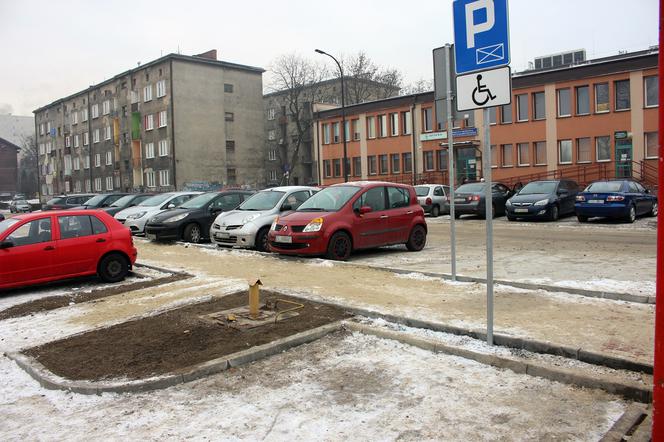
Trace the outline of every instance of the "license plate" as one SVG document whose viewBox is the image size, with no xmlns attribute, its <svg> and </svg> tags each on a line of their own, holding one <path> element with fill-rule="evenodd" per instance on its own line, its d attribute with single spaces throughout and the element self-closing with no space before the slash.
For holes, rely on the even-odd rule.
<svg viewBox="0 0 664 442">
<path fill-rule="evenodd" d="M 150 240 L 156 240 L 157 237 L 156 234 L 146 234 L 146 238 Z"/>
<path fill-rule="evenodd" d="M 290 236 L 276 235 L 275 240 L 275 242 L 284 243 L 292 243 L 292 237 Z"/>
<path fill-rule="evenodd" d="M 587 201 L 589 202 L 587 203 L 594 204 L 603 204 L 604 202 L 604 200 L 591 199 Z"/>
<path fill-rule="evenodd" d="M 218 232 L 219 233 L 215 233 L 215 238 L 225 239 L 229 237 L 230 235 L 228 233 L 224 233 Z"/>
<path fill-rule="evenodd" d="M 516 208 L 518 209 L 514 209 L 515 213 L 528 213 L 529 210 L 525 208 Z"/>
<path fill-rule="evenodd" d="M 457 198 L 453 201 L 455 201 L 455 203 L 465 203 L 466 201 L 466 199 L 464 198 Z"/>
</svg>

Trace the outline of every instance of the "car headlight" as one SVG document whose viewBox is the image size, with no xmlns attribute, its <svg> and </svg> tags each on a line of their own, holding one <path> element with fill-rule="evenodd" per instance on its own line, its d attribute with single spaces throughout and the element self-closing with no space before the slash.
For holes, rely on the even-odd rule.
<svg viewBox="0 0 664 442">
<path fill-rule="evenodd" d="M 308 223 L 303 230 L 303 232 L 317 232 L 321 230 L 323 223 L 323 218 L 315 218 Z"/>
<path fill-rule="evenodd" d="M 170 223 L 179 221 L 187 217 L 188 215 L 188 213 L 184 213 L 177 215 L 166 219 L 166 220 L 163 221 L 166 223 Z"/>
<path fill-rule="evenodd" d="M 511 206 L 512 204 L 511 200 L 508 199 L 506 202 L 506 206 Z"/>
<path fill-rule="evenodd" d="M 140 212 L 128 215 L 126 219 L 128 220 L 131 219 L 139 219 L 143 217 L 148 212 L 144 211 L 142 212 Z"/>
<path fill-rule="evenodd" d="M 548 198 L 543 200 L 541 200 L 534 203 L 534 206 L 544 206 L 548 204 L 549 202 Z"/>
<path fill-rule="evenodd" d="M 252 221 L 260 216 L 260 214 L 251 214 L 246 216 L 242 219 L 242 223 L 243 225 L 247 223 Z"/>
</svg>

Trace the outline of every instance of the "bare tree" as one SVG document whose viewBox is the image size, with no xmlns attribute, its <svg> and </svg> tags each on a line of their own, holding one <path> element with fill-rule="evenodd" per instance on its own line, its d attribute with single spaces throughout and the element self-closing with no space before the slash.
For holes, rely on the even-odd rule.
<svg viewBox="0 0 664 442">
<path fill-rule="evenodd" d="M 38 191 L 38 155 L 37 144 L 33 135 L 28 136 L 23 136 L 21 140 L 21 149 L 19 153 L 20 162 L 18 179 L 21 192 L 27 195 L 35 195 Z"/>
<path fill-rule="evenodd" d="M 402 82 L 402 74 L 397 69 L 380 67 L 369 58 L 366 53 L 360 51 L 355 55 L 342 59 L 341 63 L 344 70 L 344 75 L 347 79 L 346 84 L 346 98 L 347 104 L 351 104 L 360 103 L 371 100 L 382 99 L 398 95 Z"/>
<path fill-rule="evenodd" d="M 434 90 L 434 83 L 433 79 L 420 79 L 403 87 L 401 90 L 401 95 L 409 95 L 419 93 L 423 93 L 430 92 Z"/>
</svg>

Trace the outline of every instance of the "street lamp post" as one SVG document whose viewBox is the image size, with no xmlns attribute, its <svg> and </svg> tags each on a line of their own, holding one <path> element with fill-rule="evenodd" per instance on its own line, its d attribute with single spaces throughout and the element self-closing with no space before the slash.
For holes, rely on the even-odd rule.
<svg viewBox="0 0 664 442">
<path fill-rule="evenodd" d="M 343 153 L 343 166 L 344 182 L 348 182 L 349 176 L 348 165 L 347 150 L 346 129 L 345 106 L 345 100 L 344 79 L 343 70 L 340 63 L 334 56 L 319 49 L 315 49 L 315 52 L 328 56 L 334 60 L 338 67 L 340 72 L 341 90 L 341 100 L 342 122 Z"/>
</svg>

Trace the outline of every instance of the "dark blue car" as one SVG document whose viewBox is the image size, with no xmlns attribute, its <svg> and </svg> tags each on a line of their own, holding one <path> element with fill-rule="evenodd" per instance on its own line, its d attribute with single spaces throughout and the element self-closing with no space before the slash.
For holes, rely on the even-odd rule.
<svg viewBox="0 0 664 442">
<path fill-rule="evenodd" d="M 646 214 L 650 216 L 656 216 L 658 211 L 658 199 L 639 183 L 630 179 L 613 179 L 593 182 L 582 192 L 576 196 L 575 210 L 579 222 L 585 222 L 592 217 L 607 217 L 625 220 L 633 224 L 637 216 Z"/>
</svg>

